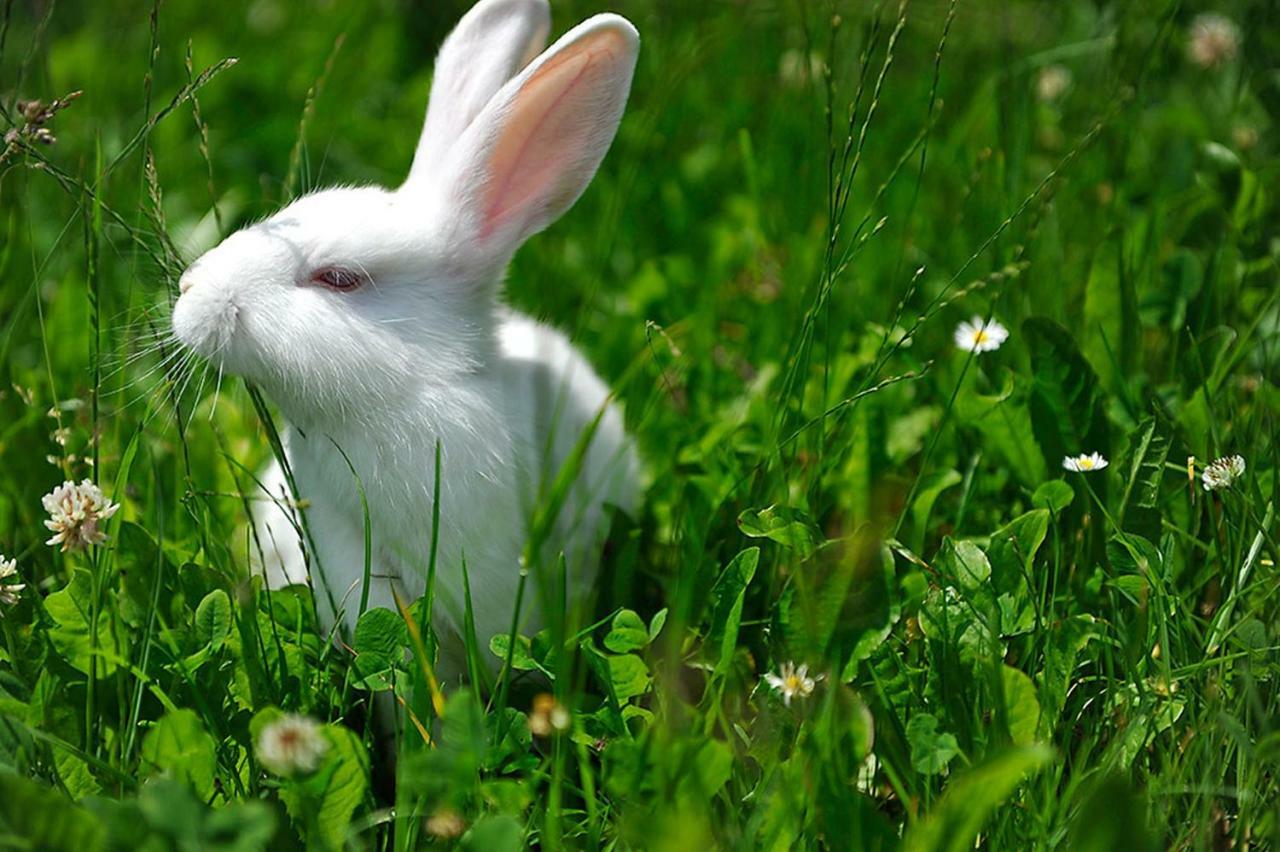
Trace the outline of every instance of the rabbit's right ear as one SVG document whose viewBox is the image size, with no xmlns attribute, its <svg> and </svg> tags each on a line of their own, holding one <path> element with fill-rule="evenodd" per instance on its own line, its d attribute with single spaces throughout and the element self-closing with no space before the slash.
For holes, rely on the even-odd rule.
<svg viewBox="0 0 1280 852">
<path fill-rule="evenodd" d="M 545 46 L 550 28 L 550 12 L 547 0 L 480 0 L 459 22 L 443 43 L 436 60 L 431 92 L 423 129 L 406 185 L 427 181 L 448 155 L 452 146 L 501 87 L 532 60 Z"/>
<path fill-rule="evenodd" d="M 633 25 L 615 14 L 599 14 L 573 28 L 499 90 L 458 141 L 432 189 L 433 211 L 447 230 L 444 239 L 458 259 L 483 264 L 504 264 L 527 237 L 545 228 L 572 206 L 591 180 L 613 140 L 628 97 L 639 48 L 639 36 Z"/>
</svg>

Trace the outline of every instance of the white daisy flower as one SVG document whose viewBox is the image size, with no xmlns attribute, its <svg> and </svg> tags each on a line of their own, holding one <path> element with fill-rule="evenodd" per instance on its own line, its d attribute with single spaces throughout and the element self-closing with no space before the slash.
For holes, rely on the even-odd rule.
<svg viewBox="0 0 1280 852">
<path fill-rule="evenodd" d="M 1235 59 L 1239 49 L 1240 33 L 1238 26 L 1227 17 L 1213 13 L 1205 13 L 1197 16 L 1192 22 L 1187 49 L 1190 60 L 1201 68 L 1210 69 L 1218 67 Z"/>
<path fill-rule="evenodd" d="M 1205 491 L 1225 489 L 1229 487 L 1244 474 L 1246 467 L 1245 461 L 1239 454 L 1227 457 L 1220 458 L 1207 465 L 1202 475 L 1202 484 Z"/>
<path fill-rule="evenodd" d="M 16 560 L 6 558 L 0 554 L 0 604 L 7 606 L 14 606 L 18 601 L 20 592 L 25 588 L 25 584 L 5 582 L 10 578 L 15 577 L 17 573 Z"/>
<path fill-rule="evenodd" d="M 46 543 L 51 546 L 60 545 L 63 552 L 70 550 L 84 550 L 87 546 L 102 544 L 108 538 L 100 529 L 102 522 L 114 515 L 120 506 L 110 501 L 96 484 L 86 478 L 79 484 L 69 481 L 64 482 L 42 498 L 42 505 L 51 517 L 45 521 L 46 527 L 55 533 Z"/>
<path fill-rule="evenodd" d="M 1076 456 L 1068 456 L 1063 459 L 1063 467 L 1069 471 L 1085 473 L 1100 470 L 1108 466 L 1108 460 L 1099 453 L 1095 452 L 1087 454 L 1083 453 Z"/>
<path fill-rule="evenodd" d="M 314 719 L 296 714 L 287 714 L 269 724 L 260 732 L 256 746 L 256 754 L 262 766 L 275 775 L 286 777 L 310 773 L 316 770 L 329 747 L 329 743 L 324 734 L 322 725 Z"/>
<path fill-rule="evenodd" d="M 805 698 L 812 694 L 816 684 L 816 679 L 808 676 L 808 669 L 807 664 L 802 664 L 797 668 L 791 661 L 782 665 L 778 674 L 770 673 L 765 674 L 764 679 L 770 687 L 782 693 L 785 705 L 790 706 L 791 700 L 795 697 Z"/>
<path fill-rule="evenodd" d="M 955 345 L 965 351 L 980 353 L 997 350 L 1009 336 L 1007 329 L 994 319 L 988 321 L 976 315 L 971 320 L 962 322 L 957 327 L 954 334 Z"/>
</svg>

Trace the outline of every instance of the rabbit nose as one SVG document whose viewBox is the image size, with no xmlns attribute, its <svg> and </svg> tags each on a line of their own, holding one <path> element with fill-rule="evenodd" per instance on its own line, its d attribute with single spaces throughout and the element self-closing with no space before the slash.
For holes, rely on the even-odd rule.
<svg viewBox="0 0 1280 852">
<path fill-rule="evenodd" d="M 185 294 L 195 285 L 196 281 L 194 274 L 195 270 L 194 265 L 186 270 L 179 279 L 179 288 L 180 294 Z"/>
</svg>

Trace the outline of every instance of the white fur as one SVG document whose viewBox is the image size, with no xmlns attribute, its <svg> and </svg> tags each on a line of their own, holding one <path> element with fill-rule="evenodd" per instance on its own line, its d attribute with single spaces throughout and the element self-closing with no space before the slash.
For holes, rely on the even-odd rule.
<svg viewBox="0 0 1280 852">
<path fill-rule="evenodd" d="M 636 461 L 619 412 L 592 367 L 561 333 L 502 307 L 497 297 L 502 271 L 519 244 L 563 213 L 585 189 L 615 134 L 630 85 L 639 40 L 630 24 L 615 15 L 596 16 L 571 31 L 530 63 L 527 56 L 545 40 L 546 0 L 481 0 L 442 48 L 424 133 L 409 180 L 395 192 L 373 187 L 331 189 L 300 199 L 267 220 L 233 235 L 186 270 L 173 327 L 185 345 L 265 388 L 288 419 L 287 453 L 317 552 L 311 576 L 322 616 L 354 626 L 362 591 L 364 526 L 356 474 L 368 500 L 373 548 L 370 606 L 395 607 L 393 594 L 408 602 L 424 592 L 432 529 L 436 445 L 442 448 L 435 623 L 446 672 L 462 670 L 463 559 L 469 573 L 479 641 L 510 628 L 528 526 L 544 493 L 587 427 L 603 412 L 584 464 L 539 561 L 553 563 L 563 551 L 570 569 L 569 594 L 575 599 L 589 588 L 607 525 L 606 503 L 632 510 L 638 490 Z M 307 580 L 284 473 L 274 465 L 263 474 L 263 486 L 278 502 L 263 502 L 253 519 L 269 583 Z M 359 270 L 370 282 L 352 292 L 337 292 L 311 279 L 324 266 Z M 535 631 L 542 620 L 537 581 L 529 578 L 521 629 Z"/>
</svg>

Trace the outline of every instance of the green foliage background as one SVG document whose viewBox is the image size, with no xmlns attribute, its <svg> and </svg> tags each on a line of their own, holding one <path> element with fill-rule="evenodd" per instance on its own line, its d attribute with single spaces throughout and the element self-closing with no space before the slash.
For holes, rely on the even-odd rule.
<svg viewBox="0 0 1280 852">
<path fill-rule="evenodd" d="M 1277 118 L 1280 112 L 1280 13 L 1273 2 L 827 2 L 823 0 L 616 0 L 644 40 L 628 114 L 599 176 L 573 212 L 518 253 L 507 283 L 511 302 L 566 329 L 616 386 L 646 463 L 644 509 L 616 523 L 593 625 L 531 637 L 472 637 L 475 651 L 509 659 L 516 675 L 486 690 L 430 683 L 426 637 L 396 613 L 370 611 L 348 646 L 319 633 L 305 588 L 268 593 L 248 579 L 244 496 L 270 453 L 269 430 L 242 385 L 149 356 L 185 261 L 304 190 L 333 183 L 398 183 L 408 169 L 429 87 L 434 49 L 468 4 L 449 2 L 10 2 L 0 3 L 0 124 L 21 128 L 18 100 L 84 93 L 49 122 L 53 146 L 20 131 L 0 153 L 0 547 L 28 586 L 0 622 L 0 825 L 20 848 L 522 848 L 1039 848 L 1268 848 L 1280 837 L 1276 483 L 1280 358 Z M 40 497 L 64 479 L 90 477 L 121 505 L 104 548 L 68 556 L 46 546 Z M 254 737 L 283 710 L 325 721 L 326 761 L 306 778 L 276 779 L 257 764 Z M 1211 10 L 1240 26 L 1237 54 L 1206 70 L 1187 58 L 1192 20 Z M 372 695 L 395 690 L 407 716 L 395 780 L 369 721 Z M 957 322 L 995 316 L 1012 334 L 1000 350 L 972 357 L 951 342 Z M 573 713 L 570 731 L 550 738 L 529 733 L 533 693 L 546 690 Z M 820 676 L 812 695 L 786 702 L 760 678 L 791 660 Z M 1239 453 L 1249 469 L 1229 490 L 1205 493 L 1195 476 L 1214 457 Z M 595 0 L 553 0 L 556 33 L 605 6 Z M 1102 473 L 1066 475 L 1062 456 L 1097 450 L 1112 462 Z M 1045 68 L 1070 72 L 1064 92 L 1044 98 Z"/>
</svg>

